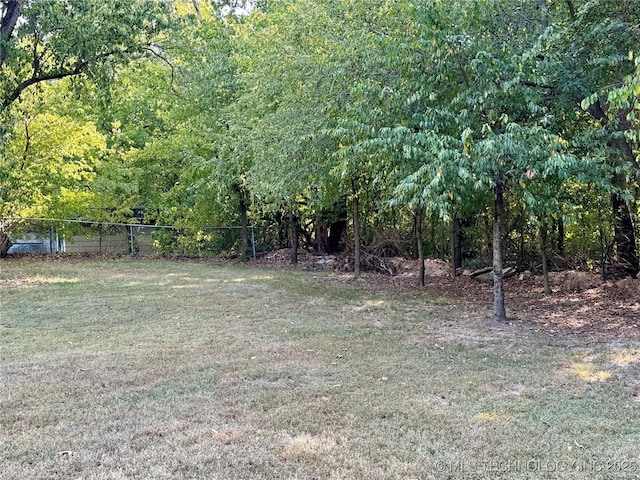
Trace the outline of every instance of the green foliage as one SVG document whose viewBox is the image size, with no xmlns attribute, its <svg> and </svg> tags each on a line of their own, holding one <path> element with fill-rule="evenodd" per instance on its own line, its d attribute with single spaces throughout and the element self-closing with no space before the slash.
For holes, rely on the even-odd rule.
<svg viewBox="0 0 640 480">
<path fill-rule="evenodd" d="M 89 207 L 122 216 L 135 205 L 146 207 L 147 220 L 173 224 L 190 232 L 185 238 L 170 237 L 159 242 L 163 245 L 212 251 L 228 241 L 206 238 L 205 225 L 238 224 L 246 207 L 253 222 L 279 222 L 294 210 L 312 238 L 313 222 L 344 199 L 358 200 L 365 240 L 378 239 L 386 228 L 411 229 L 415 211 L 424 211 L 430 226 L 440 229 L 451 218 L 485 218 L 497 186 L 503 186 L 522 237 L 561 218 L 567 222 L 568 247 L 596 251 L 599 240 L 586 230 L 610 237 L 615 223 L 608 202 L 612 193 L 632 203 L 638 186 L 640 67 L 637 49 L 640 20 L 640 3 L 629 0 L 565 1 L 474 0 L 434 1 L 294 0 L 260 2 L 241 13 L 216 2 L 142 0 L 107 2 L 37 0 L 24 5 L 23 19 L 0 51 L 5 52 L 0 90 L 7 111 L 1 173 L 5 211 L 36 215 L 86 215 Z M 55 88 L 41 80 L 86 74 Z M 43 124 L 53 126 L 45 136 Z"/>
<path fill-rule="evenodd" d="M 174 30 L 167 30 L 154 48 L 154 54 L 119 71 L 111 83 L 108 96 L 97 102 L 109 137 L 112 155 L 111 163 L 119 166 L 125 177 L 124 182 L 131 185 L 129 191 L 130 201 L 145 207 L 146 221 L 179 226 L 205 225 L 223 223 L 227 210 L 224 202 L 217 202 L 216 186 L 212 181 L 216 167 L 216 159 L 225 146 L 221 136 L 227 130 L 222 112 L 233 96 L 235 80 L 233 63 L 229 57 L 229 32 L 223 21 L 209 4 L 200 4 L 197 13 L 192 2 L 174 2 Z"/>
<path fill-rule="evenodd" d="M 100 133 L 91 119 L 86 117 L 82 106 L 65 97 L 68 91 L 66 84 L 43 86 L 42 91 L 45 101 L 39 102 L 35 98 L 30 106 L 13 115 L 13 127 L 2 149 L 0 159 L 0 184 L 2 188 L 2 213 L 7 216 L 48 217 L 75 216 L 89 213 L 96 206 L 99 197 L 92 187 L 101 163 L 101 158 L 106 150 L 106 138 Z M 66 101 L 65 109 L 57 109 L 56 105 L 60 101 Z"/>
<path fill-rule="evenodd" d="M 3 74 L 0 83 L 0 99 L 2 108 L 7 108 L 30 86 L 43 81 L 85 74 L 100 77 L 131 56 L 139 54 L 152 46 L 152 39 L 168 22 L 167 3 L 154 0 L 98 2 L 84 0 L 71 0 L 64 2 L 53 0 L 38 0 L 23 3 L 19 22 L 2 48 L 7 56 L 1 66 Z"/>
<path fill-rule="evenodd" d="M 0 110 L 2 128 L 0 132 L 0 207 L 4 215 L 71 217 L 83 215 L 96 219 L 103 218 L 109 210 L 124 213 L 128 205 L 121 203 L 122 195 L 112 195 L 118 188 L 104 179 L 117 170 L 108 163 L 108 132 L 95 114 L 94 105 L 83 102 L 77 94 L 89 95 L 97 85 L 104 87 L 121 65 L 154 49 L 153 38 L 168 24 L 168 3 L 153 0 L 119 1 L 112 2 L 36 0 L 29 2 L 3 2 L 0 47 Z M 53 83 L 64 79 L 69 81 Z"/>
<path fill-rule="evenodd" d="M 237 229 L 228 229 L 222 228 L 218 229 L 208 228 L 203 229 L 189 228 L 177 231 L 172 229 L 158 229 L 152 235 L 154 251 L 164 254 L 174 254 L 178 253 L 185 256 L 204 257 L 214 256 L 228 253 L 236 251 L 240 238 L 239 233 Z"/>
</svg>

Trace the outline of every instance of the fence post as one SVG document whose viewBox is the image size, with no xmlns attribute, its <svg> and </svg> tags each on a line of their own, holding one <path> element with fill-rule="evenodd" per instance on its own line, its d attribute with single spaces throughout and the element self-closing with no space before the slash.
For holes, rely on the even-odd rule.
<svg viewBox="0 0 640 480">
<path fill-rule="evenodd" d="M 133 232 L 133 225 L 129 225 L 128 228 L 129 228 L 130 236 L 130 255 L 134 255 L 135 253 L 134 235 Z"/>
<path fill-rule="evenodd" d="M 50 225 L 50 229 L 49 248 L 49 253 L 51 254 L 56 253 L 58 252 L 54 252 L 54 229 L 53 222 L 51 222 Z"/>
</svg>

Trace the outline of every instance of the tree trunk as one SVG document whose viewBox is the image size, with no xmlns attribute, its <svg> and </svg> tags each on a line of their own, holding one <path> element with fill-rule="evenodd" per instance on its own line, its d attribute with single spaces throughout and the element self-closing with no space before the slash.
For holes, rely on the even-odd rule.
<svg viewBox="0 0 640 480">
<path fill-rule="evenodd" d="M 499 173 L 496 178 L 493 218 L 493 239 L 492 243 L 493 269 L 493 275 L 494 283 L 493 287 L 494 297 L 494 305 L 493 320 L 500 322 L 507 322 L 505 304 L 503 278 L 502 243 L 502 224 L 504 212 L 504 186 L 502 177 Z"/>
<path fill-rule="evenodd" d="M 348 221 L 348 209 L 346 203 L 339 203 L 336 205 L 336 209 L 333 214 L 335 218 L 329 223 L 328 242 L 328 253 L 332 254 L 337 253 L 342 251 L 344 246 L 344 239 L 343 237 L 347 229 Z"/>
<path fill-rule="evenodd" d="M 318 214 L 316 218 L 315 227 L 315 233 L 317 249 L 317 253 L 320 255 L 325 255 L 329 253 L 329 230 L 326 219 L 324 219 L 322 215 Z"/>
<path fill-rule="evenodd" d="M 614 217 L 614 235 L 615 239 L 617 260 L 634 279 L 640 270 L 640 264 L 636 250 L 636 245 L 635 230 L 630 210 L 626 202 L 619 193 L 615 192 L 611 195 L 612 206 Z M 617 175 L 614 178 L 614 186 L 624 190 L 626 186 L 623 178 Z"/>
<path fill-rule="evenodd" d="M 560 215 L 557 220 L 556 224 L 557 234 L 557 252 L 560 257 L 565 257 L 565 233 L 564 222 L 562 216 Z"/>
<path fill-rule="evenodd" d="M 3 15 L 0 19 L 0 69 L 2 66 L 6 58 L 9 47 L 7 45 L 13 33 L 15 27 L 20 17 L 24 1 L 25 0 L 9 0 L 4 2 L 3 11 Z"/>
<path fill-rule="evenodd" d="M 278 248 L 286 248 L 287 245 L 289 245 L 289 233 L 290 227 L 288 219 L 286 221 L 283 214 L 281 211 L 276 211 L 274 221 L 277 226 L 278 244 Z"/>
<path fill-rule="evenodd" d="M 418 208 L 415 215 L 415 232 L 417 245 L 417 249 L 419 265 L 419 286 L 422 287 L 425 285 L 425 264 L 424 259 L 423 236 L 423 213 L 424 213 L 422 208 Z"/>
<path fill-rule="evenodd" d="M 244 198 L 241 194 L 239 202 L 239 211 L 241 219 L 241 238 L 242 242 L 240 256 L 244 259 L 248 258 L 249 254 L 249 242 L 248 219 L 248 208 Z"/>
<path fill-rule="evenodd" d="M 524 214 L 520 214 L 518 218 L 519 219 L 518 224 L 519 231 L 520 235 L 519 234 L 518 256 L 519 262 L 522 262 L 525 257 L 525 243 L 526 227 L 527 223 Z"/>
<path fill-rule="evenodd" d="M 540 252 L 541 256 L 543 277 L 544 289 L 544 295 L 551 295 L 551 290 L 550 286 L 548 269 L 547 248 L 547 235 L 548 237 L 547 227 L 545 223 L 541 223 L 539 226 L 539 230 Z"/>
<path fill-rule="evenodd" d="M 4 231 L 0 230 L 0 258 L 2 258 L 6 257 L 9 249 L 12 245 L 11 241 L 10 241 L 9 237 Z"/>
<path fill-rule="evenodd" d="M 436 228 L 435 229 L 436 222 L 435 218 L 433 212 L 430 217 L 429 226 L 429 245 L 431 258 L 437 256 L 437 251 L 438 251 L 437 247 Z"/>
<path fill-rule="evenodd" d="M 315 231 L 318 254 L 322 255 L 338 253 L 343 249 L 343 236 L 348 224 L 348 211 L 345 198 L 334 204 L 331 209 L 320 212 L 316 218 Z"/>
<path fill-rule="evenodd" d="M 637 255 L 635 233 L 632 216 L 629 207 L 620 193 L 614 192 L 611 196 L 612 207 L 614 218 L 614 224 L 617 260 L 634 279 L 640 270 L 640 262 Z M 631 143 L 623 136 L 614 136 L 609 142 L 609 146 L 618 153 L 612 155 L 611 166 L 621 166 L 620 158 L 631 164 L 635 171 L 636 177 L 640 175 L 640 167 Z M 597 101 L 588 108 L 588 112 L 604 125 L 609 124 L 609 119 L 601 102 Z M 615 128 L 616 132 L 621 133 L 632 130 L 631 122 L 627 119 L 628 110 L 623 109 L 617 112 L 617 124 Z M 627 188 L 627 182 L 623 175 L 615 174 L 612 179 L 612 186 L 624 192 Z M 581 101 L 585 97 L 580 94 L 576 94 L 575 99 Z"/>
<path fill-rule="evenodd" d="M 538 3 L 540 7 L 542 13 L 541 14 L 541 26 L 544 31 L 548 28 L 548 9 L 547 0 L 538 0 Z"/>
<path fill-rule="evenodd" d="M 291 240 L 291 264 L 297 264 L 298 262 L 299 234 L 298 236 L 298 220 L 297 216 L 293 210 L 290 210 L 289 215 L 290 232 Z"/>
<path fill-rule="evenodd" d="M 599 207 L 598 209 L 599 238 L 600 256 L 600 263 L 602 280 L 605 281 L 607 280 L 606 262 L 606 253 L 604 228 L 602 214 Z"/>
<path fill-rule="evenodd" d="M 454 279 L 457 275 L 457 271 L 462 268 L 462 246 L 463 242 L 462 235 L 462 224 L 458 216 L 454 216 L 451 225 L 451 260 L 452 272 Z"/>
<path fill-rule="evenodd" d="M 574 5 L 572 0 L 565 0 L 569 12 L 570 20 L 573 22 L 577 21 L 576 20 L 576 14 Z"/>
<path fill-rule="evenodd" d="M 359 279 L 360 275 L 360 261 L 361 257 L 360 234 L 359 211 L 359 200 L 357 195 L 354 195 L 353 200 L 353 217 L 354 239 L 354 277 Z"/>
</svg>

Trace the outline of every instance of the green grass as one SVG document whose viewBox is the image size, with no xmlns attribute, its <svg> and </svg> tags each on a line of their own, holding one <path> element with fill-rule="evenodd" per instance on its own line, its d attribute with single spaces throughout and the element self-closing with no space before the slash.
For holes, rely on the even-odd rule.
<svg viewBox="0 0 640 480">
<path fill-rule="evenodd" d="M 589 346 L 536 333 L 522 325 L 495 325 L 486 311 L 467 311 L 450 300 L 419 291 L 375 290 L 339 274 L 265 270 L 157 260 L 51 261 L 16 259 L 0 262 L 0 479 L 440 479 L 637 478 L 640 474 L 640 347 L 631 343 Z"/>
</svg>

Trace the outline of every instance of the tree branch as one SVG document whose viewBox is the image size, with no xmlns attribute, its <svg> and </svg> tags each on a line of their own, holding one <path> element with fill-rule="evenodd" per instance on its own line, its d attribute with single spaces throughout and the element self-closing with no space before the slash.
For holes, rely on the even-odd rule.
<svg viewBox="0 0 640 480">
<path fill-rule="evenodd" d="M 20 83 L 14 90 L 5 100 L 2 104 L 0 111 L 6 110 L 12 103 L 18 99 L 24 90 L 30 86 L 44 81 L 60 79 L 80 74 L 83 70 L 86 64 L 80 64 L 75 69 L 67 71 L 61 71 L 44 74 L 40 76 L 34 76 Z"/>
<path fill-rule="evenodd" d="M 22 164 L 20 170 L 23 171 L 27 165 L 28 155 L 31 145 L 31 138 L 29 126 L 30 126 L 30 122 L 29 118 L 25 118 L 25 147 L 23 153 L 22 160 Z"/>
<path fill-rule="evenodd" d="M 569 11 L 570 18 L 572 22 L 575 22 L 577 18 L 576 16 L 575 9 L 573 4 L 573 0 L 566 0 L 567 7 Z"/>
<path fill-rule="evenodd" d="M 37 74 L 40 69 L 41 62 L 40 64 L 41 57 L 38 53 L 39 41 L 39 36 L 36 29 L 34 29 L 33 42 L 33 76 L 37 76 Z"/>
<path fill-rule="evenodd" d="M 556 90 L 556 87 L 552 85 L 547 85 L 525 80 L 520 80 L 520 83 L 525 86 L 536 88 L 539 88 L 549 90 Z"/>
<path fill-rule="evenodd" d="M 79 63 L 73 68 L 67 70 L 63 69 L 52 72 L 40 74 L 34 71 L 31 77 L 18 84 L 11 94 L 3 102 L 0 107 L 0 112 L 5 110 L 15 101 L 19 98 L 23 91 L 32 85 L 42 82 L 51 80 L 55 80 L 83 74 L 91 64 L 101 59 L 105 59 L 117 54 L 128 53 L 126 50 L 113 50 L 84 61 Z"/>
<path fill-rule="evenodd" d="M 175 88 L 175 80 L 176 76 L 175 71 L 175 67 L 172 62 L 157 49 L 157 45 L 152 44 L 148 47 L 142 50 L 147 51 L 157 58 L 161 60 L 168 65 L 171 71 L 171 82 L 170 86 L 173 93 L 176 94 L 177 92 Z"/>
</svg>

